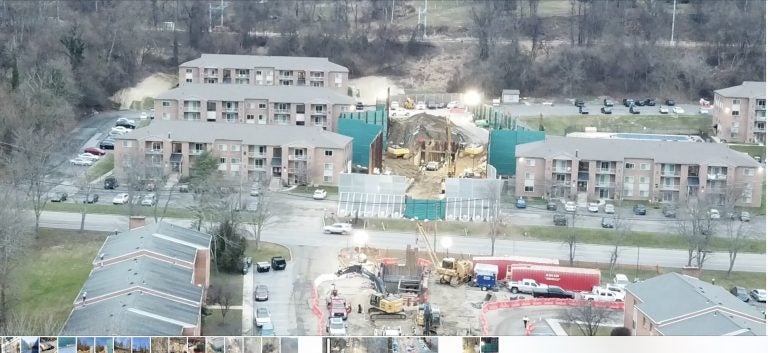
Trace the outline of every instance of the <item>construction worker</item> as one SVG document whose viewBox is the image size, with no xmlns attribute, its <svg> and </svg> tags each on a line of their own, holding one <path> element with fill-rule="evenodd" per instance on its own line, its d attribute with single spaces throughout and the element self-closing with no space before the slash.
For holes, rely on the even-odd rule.
<svg viewBox="0 0 768 353">
<path fill-rule="evenodd" d="M 361 314 L 362 312 L 362 305 L 360 304 L 358 304 L 358 313 Z"/>
<path fill-rule="evenodd" d="M 527 329 L 527 325 L 528 326 L 529 319 L 527 315 L 525 315 L 523 319 L 524 325 L 524 329 L 528 330 Z"/>
</svg>

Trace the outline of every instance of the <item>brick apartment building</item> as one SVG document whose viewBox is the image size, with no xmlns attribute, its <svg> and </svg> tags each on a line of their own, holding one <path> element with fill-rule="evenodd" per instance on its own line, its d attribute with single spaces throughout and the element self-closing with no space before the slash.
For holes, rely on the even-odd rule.
<svg viewBox="0 0 768 353">
<path fill-rule="evenodd" d="M 183 63 L 179 67 L 179 86 L 198 83 L 205 84 L 239 84 L 263 86 L 299 86 L 332 88 L 346 93 L 348 86 L 348 75 L 349 71 L 346 67 L 330 62 L 327 58 L 311 57 L 264 56 L 246 55 L 211 54 L 202 54 L 200 58 Z"/>
<path fill-rule="evenodd" d="M 334 89 L 290 86 L 281 86 L 273 87 L 250 85 L 211 84 L 189 83 L 161 94 L 154 101 L 156 120 L 180 120 L 198 122 L 240 123 L 260 125 L 288 125 L 320 127 L 330 131 L 337 131 L 337 119 L 342 112 L 354 110 L 355 99 Z"/>
<path fill-rule="evenodd" d="M 766 82 L 745 81 L 740 85 L 714 91 L 713 126 L 716 137 L 731 143 L 759 143 L 764 144 L 766 140 Z"/>
<path fill-rule="evenodd" d="M 141 128 L 115 139 L 115 175 L 121 178 L 141 167 L 161 169 L 164 175 L 177 172 L 180 176 L 188 176 L 195 159 L 205 151 L 209 151 L 220 161 L 219 170 L 225 175 L 242 182 L 262 181 L 271 177 L 281 178 L 283 185 L 305 184 L 314 185 L 337 185 L 339 173 L 350 172 L 352 155 L 352 138 L 318 128 L 300 126 L 221 124 L 205 122 L 197 123 L 155 120 L 149 126 Z"/>
<path fill-rule="evenodd" d="M 764 171 L 760 163 L 743 153 L 732 150 L 723 144 L 708 143 L 589 138 L 547 136 L 545 140 L 518 145 L 516 149 L 516 164 L 515 191 L 516 196 L 533 197 L 567 198 L 581 200 L 618 199 L 669 202 L 673 203 L 686 200 L 688 196 L 703 192 L 714 198 L 716 203 L 723 203 L 726 199 L 735 200 L 736 206 L 760 207 L 763 189 Z"/>
</svg>

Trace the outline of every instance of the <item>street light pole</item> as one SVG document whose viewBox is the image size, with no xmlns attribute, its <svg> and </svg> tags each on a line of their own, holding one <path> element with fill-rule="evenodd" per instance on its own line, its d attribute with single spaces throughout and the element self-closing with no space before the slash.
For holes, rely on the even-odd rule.
<svg viewBox="0 0 768 353">
<path fill-rule="evenodd" d="M 640 249 L 640 245 L 638 242 L 637 247 L 636 265 L 635 282 L 639 281 L 639 263 Z"/>
</svg>

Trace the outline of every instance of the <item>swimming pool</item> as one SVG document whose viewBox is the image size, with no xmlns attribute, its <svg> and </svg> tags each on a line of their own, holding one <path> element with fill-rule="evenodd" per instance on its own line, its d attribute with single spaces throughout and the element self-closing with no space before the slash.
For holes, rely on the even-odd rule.
<svg viewBox="0 0 768 353">
<path fill-rule="evenodd" d="M 664 141 L 688 141 L 691 139 L 687 136 L 677 135 L 669 135 L 647 134 L 623 133 L 618 133 L 613 135 L 614 138 L 631 139 L 649 140 Z"/>
</svg>

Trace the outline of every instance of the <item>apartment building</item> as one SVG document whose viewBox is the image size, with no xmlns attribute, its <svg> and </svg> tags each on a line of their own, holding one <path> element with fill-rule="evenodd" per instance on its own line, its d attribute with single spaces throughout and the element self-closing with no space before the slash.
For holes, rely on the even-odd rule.
<svg viewBox="0 0 768 353">
<path fill-rule="evenodd" d="M 348 86 L 348 75 L 349 71 L 346 67 L 330 62 L 328 58 L 312 57 L 267 56 L 245 55 L 211 54 L 202 54 L 200 58 L 183 63 L 179 67 L 179 82 L 180 86 L 187 84 L 238 84 L 264 86 L 293 86 L 322 87 L 340 90 L 346 93 Z"/>
<path fill-rule="evenodd" d="M 355 99 L 330 88 L 245 86 L 221 84 L 186 84 L 160 95 L 154 100 L 156 120 L 179 120 L 199 122 L 238 123 L 260 125 L 287 125 L 321 127 L 326 130 L 337 131 L 337 121 L 342 112 L 354 110 Z"/>
<path fill-rule="evenodd" d="M 632 330 L 635 336 L 764 336 L 766 332 L 765 316 L 756 308 L 742 301 L 727 291 L 723 287 L 711 284 L 692 277 L 676 273 L 669 273 L 639 282 L 630 284 L 626 288 L 624 326 Z"/>
<path fill-rule="evenodd" d="M 603 199 L 610 200 L 615 199 L 638 200 L 673 203 L 686 200 L 689 196 L 703 193 L 721 204 L 729 200 L 738 206 L 759 207 L 763 190 L 764 171 L 762 165 L 746 154 L 732 150 L 723 144 L 709 143 L 588 138 L 547 136 L 545 140 L 518 145 L 516 149 L 516 167 L 515 192 L 517 196 L 563 198 L 576 199 L 581 201 Z"/>
<path fill-rule="evenodd" d="M 155 120 L 148 126 L 119 137 L 115 139 L 115 173 L 120 179 L 144 169 L 161 170 L 163 174 L 177 173 L 181 176 L 188 176 L 195 160 L 206 150 L 219 159 L 218 170 L 224 175 L 243 183 L 279 177 L 284 185 L 306 184 L 313 185 L 337 185 L 340 173 L 349 172 L 351 168 L 352 152 L 352 139 L 317 127 L 284 126 L 276 125 L 244 125 Z"/>
<path fill-rule="evenodd" d="M 756 143 L 765 144 L 766 140 L 766 82 L 745 81 L 740 85 L 714 91 L 713 128 L 716 136 L 724 141 L 736 143 Z"/>
</svg>

